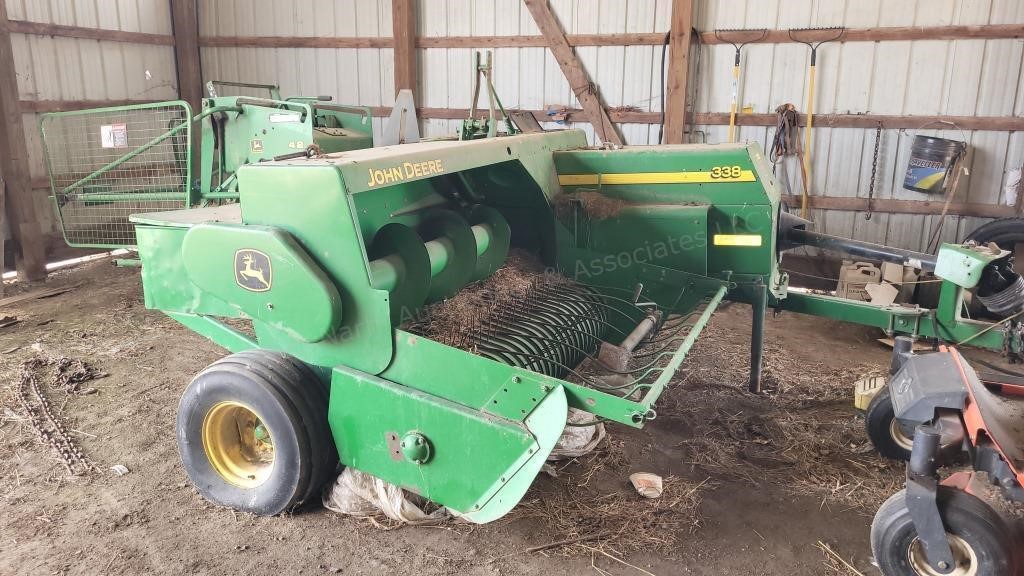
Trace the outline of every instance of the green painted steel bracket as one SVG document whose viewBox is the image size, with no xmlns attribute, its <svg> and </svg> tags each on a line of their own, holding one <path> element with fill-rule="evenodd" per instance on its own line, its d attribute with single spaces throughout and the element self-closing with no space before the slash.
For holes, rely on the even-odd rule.
<svg viewBox="0 0 1024 576">
<path fill-rule="evenodd" d="M 529 411 L 518 403 L 498 411 L 506 415 L 470 408 L 447 399 L 342 366 L 333 369 L 329 419 L 341 462 L 356 469 L 362 470 L 447 507 L 473 522 L 488 522 L 503 516 L 517 504 L 533 481 L 563 431 L 567 415 L 565 392 L 561 386 L 552 387 L 541 397 L 542 383 L 523 381 L 518 384 L 533 388 L 538 400 Z M 420 449 L 411 451 L 402 439 L 418 441 Z"/>
<path fill-rule="evenodd" d="M 321 268 L 290 234 L 274 227 L 217 223 L 209 223 L 192 226 L 184 236 L 181 253 L 189 279 L 202 290 L 223 300 L 250 317 L 304 342 L 318 342 L 329 336 L 340 324 L 342 316 L 342 301 L 337 289 Z"/>
<path fill-rule="evenodd" d="M 256 341 L 243 333 L 234 329 L 213 317 L 195 314 L 165 311 L 164 313 L 184 326 L 205 337 L 233 353 L 259 348 Z"/>
<path fill-rule="evenodd" d="M 779 310 L 785 310 L 879 328 L 889 335 L 908 335 L 914 337 L 937 338 L 954 344 L 969 343 L 975 346 L 1001 351 L 1007 348 L 1014 352 L 1020 352 L 1020 343 L 1015 339 L 1009 339 L 1006 327 L 987 322 L 962 318 L 957 312 L 962 307 L 963 297 L 962 289 L 952 282 L 944 281 L 941 288 L 939 304 L 937 310 L 932 310 L 891 305 L 885 306 L 831 296 L 791 292 L 785 299 L 772 301 L 769 305 Z"/>
<path fill-rule="evenodd" d="M 986 246 L 976 246 L 970 247 L 961 245 L 943 244 L 937 255 L 935 275 L 962 288 L 974 288 L 980 280 L 983 271 L 990 263 L 1010 255 L 1010 251 L 997 249 L 992 250 Z"/>
</svg>

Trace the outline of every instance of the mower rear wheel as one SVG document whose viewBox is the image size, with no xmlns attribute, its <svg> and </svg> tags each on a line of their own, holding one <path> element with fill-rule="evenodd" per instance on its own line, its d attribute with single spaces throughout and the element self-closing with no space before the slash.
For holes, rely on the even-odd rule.
<svg viewBox="0 0 1024 576">
<path fill-rule="evenodd" d="M 1016 561 L 1013 543 L 1005 524 L 996 512 L 977 497 L 950 487 L 938 486 L 937 502 L 956 565 L 942 576 L 996 576 L 1013 574 Z M 871 529 L 871 546 L 877 564 L 884 576 L 937 576 L 944 574 L 930 567 L 906 506 L 906 491 L 902 490 L 888 499 L 879 509 L 874 518 Z"/>
<path fill-rule="evenodd" d="M 865 422 L 867 434 L 876 450 L 884 457 L 902 461 L 909 461 L 913 442 L 913 428 L 896 419 L 889 388 L 884 386 L 874 397 L 870 403 L 865 415 Z"/>
<path fill-rule="evenodd" d="M 270 516 L 295 509 L 318 493 L 323 483 L 336 468 L 337 456 L 327 423 L 327 402 L 322 383 L 307 367 L 294 358 L 280 353 L 256 350 L 230 355 L 210 365 L 196 376 L 185 390 L 179 404 L 177 420 L 177 437 L 180 456 L 189 479 L 203 497 L 217 504 L 259 515 Z"/>
</svg>

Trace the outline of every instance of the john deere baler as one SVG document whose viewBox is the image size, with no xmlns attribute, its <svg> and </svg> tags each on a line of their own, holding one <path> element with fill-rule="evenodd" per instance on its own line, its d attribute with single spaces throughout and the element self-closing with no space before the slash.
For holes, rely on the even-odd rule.
<svg viewBox="0 0 1024 576">
<path fill-rule="evenodd" d="M 261 513 L 278 513 L 309 497 L 332 469 L 332 458 L 436 501 L 479 523 L 497 519 L 519 502 L 566 426 L 567 406 L 579 408 L 599 419 L 640 427 L 656 415 L 654 404 L 725 294 L 764 305 L 767 291 L 785 294 L 774 254 L 777 193 L 759 150 L 737 145 L 605 151 L 587 149 L 583 132 L 567 131 L 482 140 L 433 142 L 250 165 L 238 170 L 239 204 L 135 215 L 147 307 L 159 309 L 235 353 L 197 376 L 182 400 L 178 439 L 191 476 L 205 496 L 219 503 Z M 237 330 L 228 318 L 252 320 L 252 333 Z M 448 310 L 465 300 L 470 311 Z"/>
</svg>

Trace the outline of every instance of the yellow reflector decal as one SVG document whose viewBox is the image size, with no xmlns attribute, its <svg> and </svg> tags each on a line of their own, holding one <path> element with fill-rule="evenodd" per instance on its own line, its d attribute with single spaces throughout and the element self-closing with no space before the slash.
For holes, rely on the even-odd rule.
<svg viewBox="0 0 1024 576">
<path fill-rule="evenodd" d="M 738 176 L 725 175 L 721 172 L 717 174 L 709 171 L 679 172 L 614 173 L 594 174 L 571 174 L 559 175 L 559 184 L 567 186 L 584 185 L 673 184 L 704 183 L 716 183 L 755 182 L 756 178 L 752 170 L 741 170 Z"/>
<path fill-rule="evenodd" d="M 757 247 L 762 245 L 762 235 L 741 235 L 715 234 L 713 238 L 713 244 L 717 246 L 742 246 Z"/>
</svg>

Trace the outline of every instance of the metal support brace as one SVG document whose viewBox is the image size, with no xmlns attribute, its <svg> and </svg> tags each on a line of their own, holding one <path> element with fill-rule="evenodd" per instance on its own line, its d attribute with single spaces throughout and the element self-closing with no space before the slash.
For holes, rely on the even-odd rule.
<svg viewBox="0 0 1024 576">
<path fill-rule="evenodd" d="M 907 468 L 906 497 L 906 506 L 930 566 L 941 574 L 951 573 L 956 566 L 937 503 L 937 494 L 938 482 L 937 473 L 938 465 L 937 460 L 941 437 L 941 432 L 930 424 L 920 424 L 915 431 L 911 458 Z"/>
<path fill-rule="evenodd" d="M 756 394 L 762 392 L 763 345 L 764 325 L 767 308 L 767 286 L 758 278 L 753 285 L 752 311 L 753 317 L 751 327 L 750 356 L 750 374 L 748 386 L 749 391 Z"/>
</svg>

